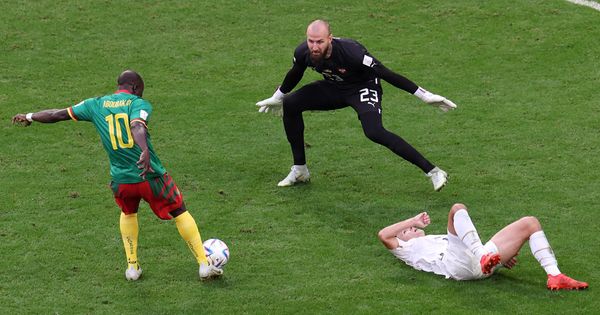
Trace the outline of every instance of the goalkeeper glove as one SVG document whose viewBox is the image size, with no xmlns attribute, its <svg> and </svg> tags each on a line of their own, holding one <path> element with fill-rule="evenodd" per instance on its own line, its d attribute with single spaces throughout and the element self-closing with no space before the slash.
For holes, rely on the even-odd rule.
<svg viewBox="0 0 600 315">
<path fill-rule="evenodd" d="M 446 112 L 457 108 L 456 104 L 442 96 L 434 94 L 420 87 L 419 87 L 414 95 L 419 98 L 426 103 L 430 104 L 430 105 L 439 107 L 442 111 Z"/>
<path fill-rule="evenodd" d="M 270 112 L 273 114 L 281 116 L 282 112 L 283 97 L 286 95 L 279 90 L 278 88 L 270 98 L 257 102 L 256 104 L 259 108 L 259 113 L 265 113 Z"/>
</svg>

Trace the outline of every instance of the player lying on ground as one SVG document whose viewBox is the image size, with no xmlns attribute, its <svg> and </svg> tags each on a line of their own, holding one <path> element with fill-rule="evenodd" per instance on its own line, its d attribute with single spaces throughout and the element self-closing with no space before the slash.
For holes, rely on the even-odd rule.
<svg viewBox="0 0 600 315">
<path fill-rule="evenodd" d="M 137 280 L 142 273 L 137 256 L 138 234 L 137 212 L 141 198 L 145 200 L 160 219 L 169 220 L 174 217 L 178 231 L 193 253 L 199 265 L 199 273 L 201 280 L 221 275 L 223 271 L 215 267 L 207 260 L 197 225 L 194 219 L 186 209 L 182 196 L 172 178 L 167 173 L 153 149 L 147 130 L 147 125 L 152 112 L 151 104 L 142 98 L 144 83 L 140 75 L 133 71 L 123 71 L 117 80 L 118 87 L 115 93 L 100 97 L 87 99 L 76 105 L 63 109 L 48 109 L 36 113 L 18 114 L 12 118 L 12 123 L 28 126 L 34 121 L 45 123 L 52 123 L 71 119 L 75 121 L 89 121 L 94 124 L 110 161 L 111 186 L 116 202 L 122 210 L 120 218 L 120 228 L 127 258 L 128 264 L 125 274 L 128 280 Z"/>
<path fill-rule="evenodd" d="M 257 103 L 260 112 L 281 112 L 282 106 L 284 128 L 292 151 L 294 164 L 288 176 L 278 183 L 278 186 L 290 186 L 298 182 L 305 182 L 309 180 L 310 174 L 307 167 L 304 146 L 304 123 L 302 113 L 308 110 L 334 110 L 350 106 L 356 111 L 366 137 L 376 143 L 385 146 L 399 156 L 418 167 L 431 179 L 435 191 L 439 191 L 446 183 L 448 174 L 431 163 L 407 142 L 397 135 L 385 129 L 382 122 L 382 79 L 396 87 L 414 95 L 425 102 L 440 107 L 444 112 L 456 108 L 454 103 L 441 96 L 428 92 L 403 76 L 392 71 L 371 55 L 363 45 L 351 39 L 332 37 L 328 21 L 315 20 L 308 26 L 306 34 L 307 39 L 297 47 L 294 54 L 293 65 L 285 77 L 282 84 L 273 96 Z M 323 80 L 313 82 L 290 93 L 300 81 L 308 67 L 323 75 Z"/>
<path fill-rule="evenodd" d="M 525 242 L 529 241 L 530 248 L 534 256 L 547 273 L 547 288 L 551 290 L 572 290 L 587 289 L 588 283 L 577 281 L 561 273 L 558 268 L 557 261 L 537 218 L 531 216 L 522 218 L 508 225 L 494 235 L 484 246 L 481 242 L 476 229 L 470 218 L 465 205 L 461 204 L 454 204 L 449 213 L 447 228 L 447 235 L 426 235 L 422 229 L 429 225 L 430 219 L 426 212 L 422 212 L 414 217 L 394 224 L 384 228 L 378 233 L 379 238 L 386 248 L 395 256 L 415 269 L 433 273 L 457 280 L 471 280 L 489 277 L 500 264 L 510 269 L 516 265 L 516 256 Z"/>
</svg>

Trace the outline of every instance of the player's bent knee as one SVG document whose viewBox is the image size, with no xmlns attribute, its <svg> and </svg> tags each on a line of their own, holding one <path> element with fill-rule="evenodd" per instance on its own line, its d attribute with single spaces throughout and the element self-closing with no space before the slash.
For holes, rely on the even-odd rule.
<svg viewBox="0 0 600 315">
<path fill-rule="evenodd" d="M 451 208 L 450 212 L 453 214 L 460 210 L 467 210 L 467 206 L 461 203 L 455 203 Z"/>
<path fill-rule="evenodd" d="M 532 216 L 526 216 L 528 217 L 524 217 L 521 219 L 525 225 L 528 230 L 532 233 L 536 232 L 541 230 L 541 225 L 539 221 L 536 217 Z"/>
</svg>

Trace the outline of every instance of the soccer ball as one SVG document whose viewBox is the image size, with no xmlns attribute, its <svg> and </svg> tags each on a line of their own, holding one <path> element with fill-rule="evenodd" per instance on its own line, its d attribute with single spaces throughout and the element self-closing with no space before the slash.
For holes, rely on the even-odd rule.
<svg viewBox="0 0 600 315">
<path fill-rule="evenodd" d="M 227 245 L 222 241 L 218 239 L 207 239 L 203 244 L 206 253 L 206 257 L 210 260 L 215 267 L 222 269 L 227 263 L 229 259 L 230 255 L 229 249 Z"/>
</svg>

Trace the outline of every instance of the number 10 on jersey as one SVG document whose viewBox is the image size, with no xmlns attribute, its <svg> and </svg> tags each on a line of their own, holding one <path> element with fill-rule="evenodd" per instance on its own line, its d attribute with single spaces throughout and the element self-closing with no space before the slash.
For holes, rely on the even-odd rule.
<svg viewBox="0 0 600 315">
<path fill-rule="evenodd" d="M 108 123 L 110 139 L 113 150 L 117 150 L 119 148 L 128 149 L 126 148 L 131 148 L 134 146 L 134 142 L 129 125 L 129 121 L 127 113 L 121 113 L 117 114 L 105 116 L 105 119 Z M 127 138 L 127 144 L 123 140 L 123 131 L 121 125 L 124 126 Z"/>
</svg>

